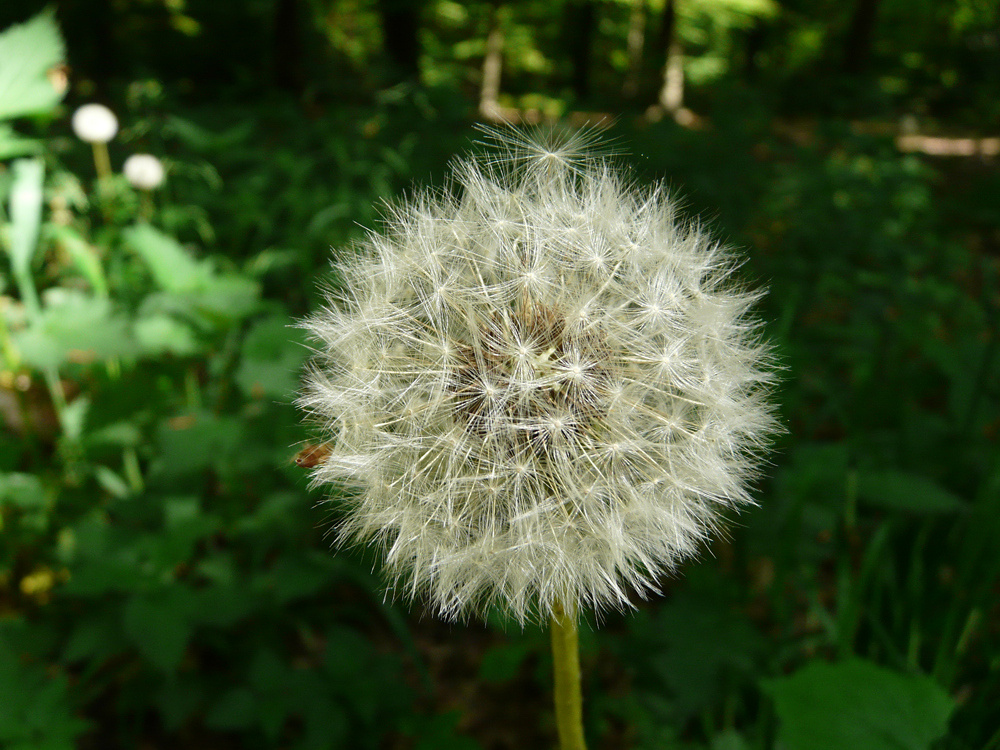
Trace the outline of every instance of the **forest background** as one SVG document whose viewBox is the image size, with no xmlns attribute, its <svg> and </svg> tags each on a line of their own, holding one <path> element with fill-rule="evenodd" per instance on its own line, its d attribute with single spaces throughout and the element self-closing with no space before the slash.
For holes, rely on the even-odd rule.
<svg viewBox="0 0 1000 750">
<path fill-rule="evenodd" d="M 0 262 L 0 746 L 7 748 L 351 748 L 493 750 L 553 745 L 546 632 L 501 621 L 450 625 L 384 600 L 375 558 L 363 550 L 332 555 L 327 530 L 336 513 L 291 459 L 312 437 L 292 404 L 308 348 L 291 322 L 317 307 L 334 248 L 345 249 L 416 183 L 442 184 L 449 158 L 476 146 L 476 121 L 597 125 L 639 181 L 666 180 L 690 214 L 747 255 L 744 278 L 770 287 L 760 311 L 786 374 L 778 395 L 787 431 L 755 493 L 761 505 L 734 517 L 730 533 L 635 611 L 588 619 L 582 634 L 588 736 L 593 748 L 732 750 L 1000 749 L 1000 199 L 1000 8 L 986 0 L 589 0 L 460 3 L 448 0 L 63 0 L 51 6 L 7 0 L 0 10 Z M 70 127 L 73 110 L 94 100 L 111 106 L 121 126 L 108 148 L 110 172 Z M 167 171 L 162 187 L 137 189 L 120 172 L 125 158 L 138 151 L 158 156 Z"/>
</svg>

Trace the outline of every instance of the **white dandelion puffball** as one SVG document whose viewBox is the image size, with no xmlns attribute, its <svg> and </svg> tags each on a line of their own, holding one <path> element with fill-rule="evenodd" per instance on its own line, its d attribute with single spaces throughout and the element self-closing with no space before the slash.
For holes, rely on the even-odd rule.
<svg viewBox="0 0 1000 750">
<path fill-rule="evenodd" d="M 97 103 L 90 103 L 80 107 L 74 112 L 71 123 L 74 133 L 83 141 L 89 143 L 107 143 L 114 137 L 118 129 L 118 121 L 113 112 L 105 106 Z"/>
<path fill-rule="evenodd" d="M 680 222 L 662 186 L 638 189 L 609 160 L 588 154 L 585 136 L 540 136 L 492 132 L 499 149 L 455 165 L 453 192 L 422 193 L 391 210 L 383 233 L 374 233 L 340 267 L 343 291 L 331 292 L 328 306 L 303 323 L 318 344 L 299 403 L 322 424 L 330 451 L 313 471 L 315 483 L 339 486 L 339 538 L 379 546 L 395 592 L 409 598 L 426 597 L 439 615 L 455 619 L 496 607 L 523 623 L 580 607 L 629 607 L 629 592 L 655 592 L 658 578 L 697 551 L 726 509 L 750 503 L 746 484 L 753 476 L 775 427 L 767 397 L 772 358 L 749 311 L 761 293 L 743 290 L 730 279 L 737 261 L 695 226 Z"/>
<path fill-rule="evenodd" d="M 137 189 L 146 190 L 153 190 L 161 185 L 165 176 L 165 170 L 160 160 L 153 155 L 145 154 L 133 154 L 126 159 L 123 166 L 123 172 L 129 183 Z"/>
</svg>

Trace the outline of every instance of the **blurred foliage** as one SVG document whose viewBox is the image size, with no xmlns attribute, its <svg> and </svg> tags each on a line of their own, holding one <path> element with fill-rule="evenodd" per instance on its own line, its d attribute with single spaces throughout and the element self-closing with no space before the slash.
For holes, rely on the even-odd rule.
<svg viewBox="0 0 1000 750">
<path fill-rule="evenodd" d="M 761 507 L 735 518 L 731 536 L 633 615 L 605 615 L 581 634 L 592 747 L 718 750 L 883 747 L 982 750 L 1000 747 L 1000 554 L 1000 336 L 1000 183 L 995 156 L 935 158 L 898 149 L 896 120 L 938 135 L 997 120 L 1000 44 L 995 3 L 881 0 L 866 66 L 847 75 L 843 60 L 858 3 L 745 0 L 677 0 L 677 23 L 695 128 L 635 116 L 656 99 L 665 53 L 657 41 L 665 2 L 506 3 L 491 22 L 492 3 L 431 0 L 418 5 L 419 79 L 402 75 L 384 49 L 383 4 L 356 1 L 62 0 L 53 12 L 33 16 L 18 3 L 1 7 L 0 46 L 0 676 L 0 746 L 20 749 L 113 747 L 454 748 L 543 746 L 552 741 L 546 633 L 501 622 L 445 628 L 386 604 L 366 552 L 330 555 L 325 532 L 336 503 L 321 511 L 291 458 L 308 436 L 291 404 L 308 348 L 292 322 L 316 304 L 318 279 L 329 279 L 330 246 L 342 253 L 413 182 L 440 185 L 448 158 L 470 146 L 486 32 L 494 21 L 504 30 L 503 104 L 570 116 L 578 106 L 621 114 L 609 133 L 642 180 L 666 177 L 687 208 L 732 244 L 752 248 L 745 273 L 771 286 L 762 313 L 788 374 L 780 396 L 789 433 L 757 493 Z M 120 175 L 96 179 L 90 149 L 71 136 L 68 109 L 96 96 L 116 105 L 123 130 L 109 146 L 114 165 L 138 150 L 158 155 L 168 179 L 155 193 L 136 190 Z M 622 98 L 630 61 L 625 39 L 641 20 L 644 36 L 637 94 Z M 589 91 L 577 91 L 572 48 L 591 17 Z M 300 47 L 289 60 L 279 28 Z"/>
</svg>

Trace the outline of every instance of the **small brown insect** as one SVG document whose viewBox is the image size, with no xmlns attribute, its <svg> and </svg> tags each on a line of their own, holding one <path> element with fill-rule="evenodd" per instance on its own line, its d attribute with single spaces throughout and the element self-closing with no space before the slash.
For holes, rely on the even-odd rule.
<svg viewBox="0 0 1000 750">
<path fill-rule="evenodd" d="M 328 443 L 321 444 L 308 444 L 295 455 L 293 460 L 296 465 L 302 468 L 313 468 L 319 465 L 330 455 L 331 451 Z"/>
</svg>

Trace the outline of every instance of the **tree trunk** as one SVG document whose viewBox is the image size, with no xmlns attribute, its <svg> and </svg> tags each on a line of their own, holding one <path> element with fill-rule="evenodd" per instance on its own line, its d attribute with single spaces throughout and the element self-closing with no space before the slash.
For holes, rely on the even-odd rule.
<svg viewBox="0 0 1000 750">
<path fill-rule="evenodd" d="M 844 55 L 843 68 L 846 73 L 855 74 L 863 72 L 867 66 L 870 55 L 878 7 L 880 0 L 857 0 L 852 17 L 844 49 Z"/>
<path fill-rule="evenodd" d="M 664 67 L 663 83 L 659 97 L 659 104 L 669 113 L 675 115 L 683 108 L 684 88 L 683 53 L 680 44 L 675 40 L 668 49 L 667 61 Z"/>
<path fill-rule="evenodd" d="M 489 28 L 486 43 L 486 49 L 483 62 L 479 104 L 479 113 L 485 118 L 492 120 L 501 119 L 501 112 L 498 101 L 501 81 L 504 38 L 501 20 L 501 10 L 494 4 L 490 9 Z"/>
<path fill-rule="evenodd" d="M 663 70 L 663 80 L 659 95 L 659 104 L 669 113 L 676 116 L 683 106 L 684 83 L 683 62 L 683 51 L 676 33 L 676 15 L 675 0 L 666 0 L 663 19 L 661 26 L 661 42 L 666 50 L 666 58 Z"/>
<path fill-rule="evenodd" d="M 747 33 L 745 37 L 744 46 L 743 73 L 746 80 L 751 82 L 756 80 L 759 73 L 759 67 L 757 59 L 760 52 L 764 49 L 768 34 L 765 23 L 758 19 Z"/>
<path fill-rule="evenodd" d="M 673 40 L 676 17 L 676 10 L 674 0 L 666 0 L 661 18 L 659 33 L 657 37 L 657 54 L 666 53 Z"/>
<path fill-rule="evenodd" d="M 590 94 L 590 78 L 593 40 L 596 17 L 595 7 L 592 0 L 573 0 L 566 5 L 566 31 L 572 65 L 572 88 L 578 99 L 585 99 Z"/>
<path fill-rule="evenodd" d="M 378 7 L 382 20 L 383 39 L 385 51 L 396 70 L 398 76 L 403 79 L 419 80 L 419 58 L 420 50 L 418 33 L 421 8 L 422 4 L 421 0 L 378 0 Z"/>
<path fill-rule="evenodd" d="M 296 94 L 301 93 L 304 83 L 301 63 L 302 57 L 301 53 L 302 49 L 299 16 L 299 0 L 276 0 L 272 33 L 272 48 L 273 52 L 272 69 L 273 82 L 276 87 Z"/>
<path fill-rule="evenodd" d="M 623 96 L 628 99 L 633 99 L 637 96 L 642 76 L 642 67 L 647 9 L 647 0 L 633 0 L 632 10 L 630 15 L 627 39 L 627 51 L 628 67 L 622 89 Z"/>
</svg>

